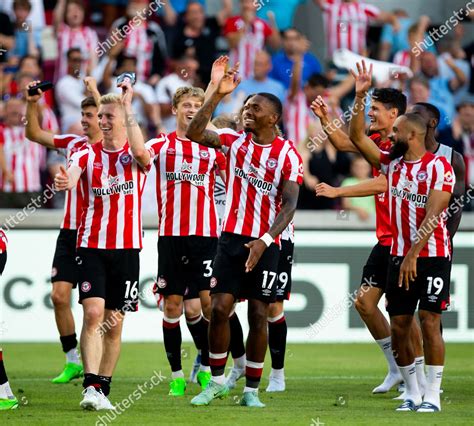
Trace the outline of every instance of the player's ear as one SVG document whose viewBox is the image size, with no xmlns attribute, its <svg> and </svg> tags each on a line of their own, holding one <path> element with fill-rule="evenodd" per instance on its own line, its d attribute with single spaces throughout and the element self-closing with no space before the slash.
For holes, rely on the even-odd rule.
<svg viewBox="0 0 474 426">
<path fill-rule="evenodd" d="M 177 115 L 177 110 L 173 105 L 172 107 L 172 113 L 173 115 Z"/>
</svg>

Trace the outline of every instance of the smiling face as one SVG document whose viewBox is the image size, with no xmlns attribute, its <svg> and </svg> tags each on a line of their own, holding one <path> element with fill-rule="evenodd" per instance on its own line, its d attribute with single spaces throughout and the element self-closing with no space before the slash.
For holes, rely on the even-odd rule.
<svg viewBox="0 0 474 426">
<path fill-rule="evenodd" d="M 408 142 L 409 137 L 408 134 L 406 123 L 405 124 L 406 118 L 403 116 L 397 118 L 393 126 L 393 132 L 390 136 L 392 143 L 392 147 L 390 151 L 390 158 L 395 159 L 403 156 L 407 151 L 409 147 Z"/>
<path fill-rule="evenodd" d="M 101 104 L 99 109 L 98 116 L 100 130 L 102 131 L 105 140 L 110 141 L 116 139 L 121 139 L 126 131 L 124 124 L 124 116 L 121 108 L 119 104 L 113 103 L 108 104 Z"/>
<path fill-rule="evenodd" d="M 88 106 L 81 109 L 81 124 L 84 135 L 90 138 L 97 134 L 100 130 L 99 125 L 98 115 L 98 111 L 96 107 Z"/>
<path fill-rule="evenodd" d="M 172 113 L 176 115 L 177 127 L 182 130 L 186 130 L 192 120 L 194 116 L 201 107 L 203 103 L 202 98 L 190 95 L 192 96 L 183 96 L 179 101 L 176 107 L 172 107 Z"/>
<path fill-rule="evenodd" d="M 370 124 L 369 129 L 373 132 L 377 132 L 387 130 L 391 128 L 394 122 L 397 117 L 397 108 L 386 108 L 384 104 L 378 101 L 372 100 L 368 115 L 370 119 Z"/>
<path fill-rule="evenodd" d="M 245 131 L 257 134 L 262 130 L 274 127 L 277 123 L 279 118 L 271 102 L 263 96 L 255 95 L 248 99 L 243 108 L 242 112 L 243 126 Z"/>
</svg>

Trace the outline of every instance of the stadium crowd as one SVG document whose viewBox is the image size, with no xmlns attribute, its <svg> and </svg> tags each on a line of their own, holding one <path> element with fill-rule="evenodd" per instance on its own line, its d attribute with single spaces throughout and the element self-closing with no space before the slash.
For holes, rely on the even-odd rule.
<svg viewBox="0 0 474 426">
<path fill-rule="evenodd" d="M 388 80 L 375 83 L 379 87 L 396 87 L 408 94 L 409 103 L 430 102 L 439 108 L 442 117 L 438 129 L 438 140 L 453 147 L 463 155 L 467 167 L 466 184 L 474 184 L 474 43 L 465 39 L 465 24 L 474 16 L 462 12 L 446 36 L 438 37 L 441 22 L 432 22 L 428 16 L 412 17 L 402 9 L 385 11 L 361 1 L 347 0 L 312 0 L 323 16 L 327 43 L 324 57 L 315 57 L 310 42 L 294 20 L 297 7 L 307 0 L 222 0 L 217 13 L 213 16 L 206 14 L 206 0 L 172 0 L 164 2 L 156 0 L 5 0 L 0 5 L 0 203 L 0 208 L 22 208 L 43 190 L 66 160 L 61 154 L 28 141 L 25 136 L 26 104 L 23 88 L 34 79 L 54 81 L 54 89 L 47 92 L 40 110 L 41 127 L 53 133 L 81 134 L 80 118 L 81 102 L 86 94 L 82 78 L 89 75 L 94 77 L 101 93 L 117 91 L 116 78 L 122 72 L 135 72 L 137 76 L 133 102 L 141 129 L 147 137 L 176 129 L 176 119 L 172 112 L 172 97 L 179 86 L 207 87 L 213 61 L 221 54 L 230 54 L 231 63 L 239 62 L 242 81 L 238 89 L 220 104 L 215 114 L 227 116 L 235 121 L 243 100 L 251 93 L 266 92 L 275 94 L 285 105 L 282 132 L 294 142 L 303 158 L 305 173 L 298 209 L 341 209 L 340 201 L 314 196 L 314 188 L 320 181 L 335 186 L 352 184 L 369 176 L 370 170 L 360 156 L 337 152 L 324 135 L 319 121 L 308 107 L 319 94 L 330 106 L 331 116 L 342 118 L 354 99 L 353 79 L 333 62 L 333 52 L 342 48 L 361 55 L 395 64 Z M 374 211 L 373 198 L 359 202 L 344 199 L 342 208 L 354 210 L 363 221 Z M 49 202 L 48 208 L 62 208 L 63 202 L 59 194 Z M 407 67 L 411 72 L 398 72 L 398 67 Z"/>
</svg>

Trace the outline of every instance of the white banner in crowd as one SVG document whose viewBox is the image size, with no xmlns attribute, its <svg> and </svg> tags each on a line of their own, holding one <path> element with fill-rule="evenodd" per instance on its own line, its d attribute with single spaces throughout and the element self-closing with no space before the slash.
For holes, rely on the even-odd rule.
<svg viewBox="0 0 474 426">
<path fill-rule="evenodd" d="M 297 231 L 295 261 L 293 272 L 293 289 L 291 299 L 286 305 L 286 314 L 289 327 L 288 342 L 371 342 L 370 335 L 359 319 L 353 303 L 363 265 L 374 243 L 374 232 L 356 231 Z M 13 341 L 58 341 L 53 311 L 49 295 L 51 288 L 49 276 L 58 231 L 48 230 L 14 230 L 9 233 L 8 261 L 4 274 L 0 279 L 0 342 Z M 444 336 L 447 341 L 458 342 L 474 342 L 474 281 L 471 276 L 474 272 L 473 255 L 474 242 L 471 234 L 459 232 L 455 240 L 455 261 L 452 271 L 452 293 L 450 310 L 443 315 Z M 162 341 L 161 313 L 157 308 L 151 289 L 157 270 L 156 232 L 147 229 L 144 241 L 145 247 L 141 254 L 141 304 L 138 312 L 127 314 L 124 329 L 124 341 Z M 78 334 L 82 318 L 82 308 L 77 302 L 78 294 L 74 291 L 73 307 Z M 237 309 L 246 332 L 246 303 L 241 303 Z M 183 318 L 182 323 L 183 339 L 192 341 Z M 384 298 L 379 305 L 384 313 Z"/>
</svg>

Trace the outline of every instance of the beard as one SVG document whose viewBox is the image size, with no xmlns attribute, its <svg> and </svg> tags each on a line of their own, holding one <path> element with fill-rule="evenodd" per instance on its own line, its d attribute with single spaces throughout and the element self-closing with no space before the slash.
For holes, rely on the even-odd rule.
<svg viewBox="0 0 474 426">
<path fill-rule="evenodd" d="M 406 140 L 399 140 L 393 144 L 390 150 L 389 154 L 389 158 L 392 160 L 396 159 L 403 156 L 406 153 L 408 149 L 408 144 Z"/>
</svg>

